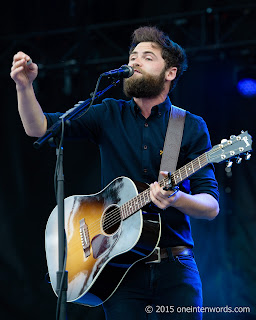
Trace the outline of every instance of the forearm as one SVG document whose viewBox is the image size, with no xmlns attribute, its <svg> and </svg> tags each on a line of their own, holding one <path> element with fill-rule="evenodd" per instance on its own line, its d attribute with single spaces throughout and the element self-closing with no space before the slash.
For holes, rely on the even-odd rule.
<svg viewBox="0 0 256 320">
<path fill-rule="evenodd" d="M 47 127 L 47 121 L 44 115 L 40 105 L 37 100 L 34 92 L 32 84 L 24 88 L 20 88 L 16 86 L 17 91 L 18 107 L 19 112 L 25 131 L 27 135 L 35 137 L 39 137 L 43 135 L 46 131 Z"/>
<path fill-rule="evenodd" d="M 191 217 L 199 219 L 205 219 L 212 220 L 218 215 L 219 211 L 219 205 L 217 201 L 214 197 L 209 194 L 204 193 L 192 195 L 180 191 L 174 196 L 174 200 L 172 197 L 168 198 L 170 205 L 176 208 L 183 213 L 188 215 Z"/>
<path fill-rule="evenodd" d="M 212 220 L 218 215 L 219 211 L 219 206 L 218 202 L 212 195 L 205 193 L 201 193 L 193 195 L 185 193 L 181 191 L 174 193 L 171 191 L 164 190 L 156 181 L 150 185 L 150 196 L 153 203 L 161 209 L 165 209 L 171 206 L 177 209 L 183 213 L 188 215 L 191 217 L 199 219 L 205 219 Z M 168 177 L 168 172 L 161 171 L 161 173 L 164 177 Z"/>
</svg>

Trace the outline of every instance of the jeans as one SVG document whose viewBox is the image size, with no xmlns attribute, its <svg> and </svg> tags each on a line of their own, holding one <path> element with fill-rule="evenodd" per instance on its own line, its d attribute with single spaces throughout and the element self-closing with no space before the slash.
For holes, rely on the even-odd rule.
<svg viewBox="0 0 256 320">
<path fill-rule="evenodd" d="M 202 307 L 202 284 L 194 257 L 190 255 L 178 255 L 180 256 L 171 257 L 164 259 L 159 263 L 153 263 L 147 264 L 141 261 L 135 264 L 128 272 L 118 288 L 110 298 L 103 305 L 107 320 L 138 320 L 168 319 L 179 320 L 199 320 L 203 318 L 198 307 Z"/>
</svg>

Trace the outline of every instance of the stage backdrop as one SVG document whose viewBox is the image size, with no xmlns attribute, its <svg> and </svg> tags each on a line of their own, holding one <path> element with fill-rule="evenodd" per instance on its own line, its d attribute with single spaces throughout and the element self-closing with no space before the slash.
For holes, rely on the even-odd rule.
<svg viewBox="0 0 256 320">
<path fill-rule="evenodd" d="M 25 40 L 20 43 L 13 42 L 13 46 L 4 51 L 6 59 L 0 74 L 1 92 L 1 189 L 0 212 L 1 216 L 0 231 L 0 288 L 0 318 L 10 320 L 19 318 L 40 320 L 55 318 L 56 298 L 47 279 L 47 267 L 44 245 L 44 234 L 47 220 L 56 203 L 53 183 L 56 157 L 55 150 L 46 145 L 40 150 L 35 150 L 32 143 L 36 140 L 25 135 L 17 110 L 16 86 L 9 76 L 12 57 L 17 51 L 32 48 Z M 226 320 L 241 319 L 256 319 L 256 257 L 255 253 L 256 241 L 256 202 L 255 198 L 256 180 L 255 174 L 256 158 L 252 153 L 252 159 L 233 166 L 230 172 L 225 171 L 225 164 L 217 164 L 215 168 L 220 191 L 220 214 L 214 221 L 191 220 L 195 246 L 195 253 L 204 288 L 204 306 L 227 307 L 249 307 L 251 312 L 229 313 L 219 311 L 204 313 L 205 320 L 222 319 Z M 256 98 L 243 98 L 236 90 L 236 81 L 235 72 L 240 65 L 238 60 L 225 54 L 217 54 L 214 50 L 204 59 L 200 58 L 196 59 L 196 54 L 189 53 L 189 68 L 170 96 L 173 103 L 203 117 L 207 123 L 213 145 L 220 143 L 221 139 L 238 134 L 243 130 L 248 130 L 255 140 L 256 135 L 255 118 Z M 82 66 L 70 77 L 64 77 L 63 70 L 58 69 L 43 71 L 35 84 L 37 97 L 46 112 L 65 111 L 73 106 L 77 101 L 86 99 L 94 89 L 100 70 L 91 66 Z M 64 146 L 65 197 L 76 194 L 91 194 L 100 190 L 100 162 L 98 148 L 87 141 L 68 141 Z M 68 303 L 68 320 L 83 319 L 104 320 L 103 308 L 90 308 Z M 121 86 L 109 91 L 105 97 L 123 97 Z M 128 61 L 124 60 L 105 65 L 106 71 L 118 67 Z M 34 46 L 31 50 L 35 63 L 41 55 Z M 29 29 L 28 19 L 25 14 L 25 27 L 24 32 Z M 52 48 L 44 48 L 48 60 L 47 52 L 55 52 Z M 123 51 L 127 53 L 129 42 L 128 38 Z M 7 18 L 6 25 L 11 27 L 11 21 Z M 46 21 L 49 8 L 44 11 Z"/>
</svg>

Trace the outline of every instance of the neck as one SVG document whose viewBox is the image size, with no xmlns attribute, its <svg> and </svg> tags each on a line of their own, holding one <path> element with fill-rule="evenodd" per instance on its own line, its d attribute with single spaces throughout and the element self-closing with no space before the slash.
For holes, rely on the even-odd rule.
<svg viewBox="0 0 256 320">
<path fill-rule="evenodd" d="M 166 100 L 167 94 L 163 93 L 159 95 L 159 96 L 151 98 L 134 98 L 134 100 L 138 106 L 141 110 L 142 115 L 146 118 L 148 118 L 149 117 L 151 113 L 151 109 L 155 106 L 159 104 L 160 104 Z"/>
</svg>

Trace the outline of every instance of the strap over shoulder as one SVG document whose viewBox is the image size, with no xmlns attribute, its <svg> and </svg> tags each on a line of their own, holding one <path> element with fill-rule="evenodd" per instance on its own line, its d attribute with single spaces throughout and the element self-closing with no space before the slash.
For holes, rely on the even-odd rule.
<svg viewBox="0 0 256 320">
<path fill-rule="evenodd" d="M 176 169 L 180 148 L 183 135 L 184 126 L 186 114 L 186 110 L 183 109 L 176 106 L 172 105 L 167 129 L 165 139 L 162 158 L 161 160 L 160 171 L 174 172 Z M 162 178 L 159 171 L 158 181 L 162 180 L 163 176 Z"/>
</svg>

